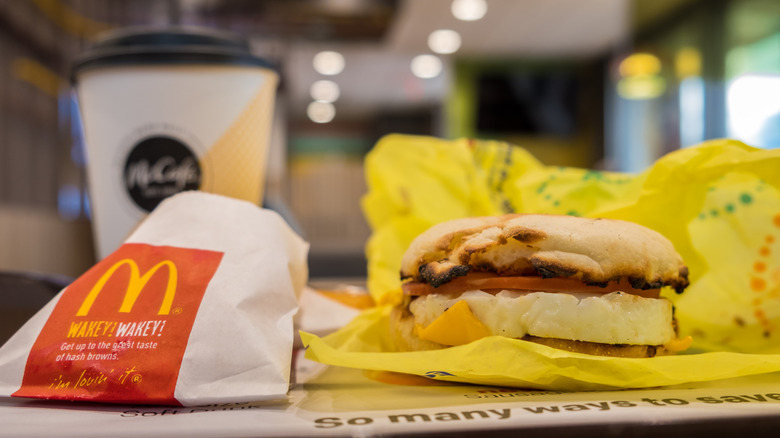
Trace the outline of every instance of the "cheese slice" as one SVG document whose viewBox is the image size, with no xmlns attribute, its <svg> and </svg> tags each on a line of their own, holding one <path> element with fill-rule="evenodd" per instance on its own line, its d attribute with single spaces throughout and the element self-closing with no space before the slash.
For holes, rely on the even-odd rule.
<svg viewBox="0 0 780 438">
<path fill-rule="evenodd" d="M 474 315 L 466 301 L 460 300 L 450 307 L 434 320 L 426 327 L 416 326 L 416 334 L 420 338 L 441 344 L 451 346 L 466 344 L 484 337 L 492 335 L 491 330 Z"/>
</svg>

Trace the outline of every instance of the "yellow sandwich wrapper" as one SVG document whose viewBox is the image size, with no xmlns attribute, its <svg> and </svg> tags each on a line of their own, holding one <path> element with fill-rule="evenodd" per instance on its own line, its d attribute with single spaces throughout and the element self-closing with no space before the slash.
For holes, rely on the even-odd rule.
<svg viewBox="0 0 780 438">
<path fill-rule="evenodd" d="M 653 387 L 714 380 L 771 372 L 780 370 L 780 354 L 769 355 L 719 352 L 637 359 L 602 357 L 564 351 L 529 342 L 498 336 L 491 336 L 463 345 L 437 350 L 409 352 L 395 352 L 388 338 L 390 306 L 381 306 L 363 313 L 341 330 L 324 338 L 307 333 L 301 333 L 304 345 L 308 346 L 306 358 L 331 365 L 373 370 L 412 374 L 437 380 L 499 386 L 562 391 L 582 391 Z"/>
<path fill-rule="evenodd" d="M 665 155 L 641 174 L 627 174 L 543 165 L 522 148 L 495 141 L 457 140 L 451 141 L 419 136 L 391 135 L 380 140 L 365 161 L 369 191 L 362 206 L 373 231 L 367 246 L 369 291 L 379 306 L 364 312 L 340 330 L 323 338 L 302 332 L 308 358 L 333 365 L 412 374 L 443 380 L 554 390 L 585 390 L 652 387 L 780 371 L 780 156 L 780 150 L 760 150 L 732 140 L 715 140 Z M 681 336 L 693 336 L 693 348 L 684 354 L 646 359 L 607 358 L 568 352 L 528 342 L 494 336 L 442 350 L 399 353 L 391 343 L 388 324 L 390 308 L 401 299 L 399 272 L 402 255 L 414 237 L 436 223 L 467 216 L 498 215 L 510 212 L 562 214 L 623 219 L 657 230 L 672 241 L 690 269 L 691 286 L 679 297 L 669 290 L 661 293 L 674 302 Z"/>
</svg>

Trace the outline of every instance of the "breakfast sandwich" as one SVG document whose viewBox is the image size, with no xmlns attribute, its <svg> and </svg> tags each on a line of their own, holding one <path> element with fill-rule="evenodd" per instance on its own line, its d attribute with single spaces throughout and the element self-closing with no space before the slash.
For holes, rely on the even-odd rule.
<svg viewBox="0 0 780 438">
<path fill-rule="evenodd" d="M 403 256 L 401 267 L 403 302 L 393 310 L 391 329 L 398 348 L 407 351 L 433 349 L 465 344 L 483 337 L 497 335 L 533 342 L 564 350 L 596 355 L 626 357 L 651 357 L 686 350 L 691 339 L 678 339 L 673 304 L 659 293 L 663 287 L 681 293 L 688 285 L 688 270 L 671 242 L 659 233 L 634 223 L 619 220 L 536 214 L 514 214 L 505 216 L 463 218 L 435 225 L 417 237 Z"/>
</svg>

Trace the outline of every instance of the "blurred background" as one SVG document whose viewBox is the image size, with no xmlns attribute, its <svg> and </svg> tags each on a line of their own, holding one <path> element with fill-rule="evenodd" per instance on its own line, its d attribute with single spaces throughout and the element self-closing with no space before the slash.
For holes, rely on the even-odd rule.
<svg viewBox="0 0 780 438">
<path fill-rule="evenodd" d="M 364 192 L 363 158 L 381 136 L 390 133 L 430 135 L 446 138 L 472 137 L 504 140 L 528 149 L 545 164 L 639 172 L 665 153 L 713 138 L 732 137 L 761 148 L 780 148 L 780 0 L 148 0 L 4 0 L 0 2 L 0 271 L 34 272 L 76 277 L 95 263 L 78 107 L 69 84 L 70 63 L 103 31 L 137 25 L 195 25 L 229 30 L 249 38 L 253 52 L 274 62 L 280 73 L 266 200 L 268 206 L 282 212 L 311 244 L 311 277 L 352 277 L 366 274 L 363 247 L 370 232 L 359 205 Z"/>
</svg>

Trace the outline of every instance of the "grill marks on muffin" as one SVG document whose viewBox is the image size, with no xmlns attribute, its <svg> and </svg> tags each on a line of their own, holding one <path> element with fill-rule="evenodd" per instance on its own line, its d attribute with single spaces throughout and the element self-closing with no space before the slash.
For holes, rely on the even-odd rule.
<svg viewBox="0 0 780 438">
<path fill-rule="evenodd" d="M 470 267 L 466 265 L 462 265 L 448 260 L 442 260 L 421 265 L 419 271 L 421 279 L 434 287 L 438 287 L 454 279 L 455 277 L 464 276 L 470 271 Z"/>
<path fill-rule="evenodd" d="M 507 230 L 508 237 L 517 241 L 531 245 L 535 243 L 539 242 L 547 238 L 547 234 L 539 230 L 522 227 L 518 227 L 520 228 Z"/>
<path fill-rule="evenodd" d="M 531 264 L 537 273 L 544 278 L 571 277 L 578 273 L 579 270 L 566 265 L 537 257 L 531 257 L 530 260 Z"/>
</svg>

